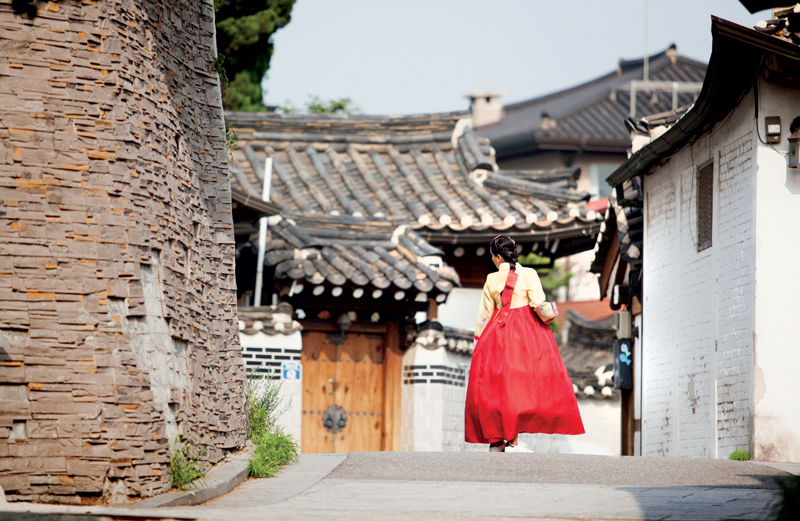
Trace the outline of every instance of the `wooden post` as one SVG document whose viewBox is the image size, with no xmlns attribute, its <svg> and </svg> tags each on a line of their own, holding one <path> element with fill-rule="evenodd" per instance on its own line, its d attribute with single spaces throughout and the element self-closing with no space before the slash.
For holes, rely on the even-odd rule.
<svg viewBox="0 0 800 521">
<path fill-rule="evenodd" d="M 383 451 L 401 451 L 402 399 L 402 369 L 403 355 L 400 343 L 400 334 L 398 324 L 390 321 L 387 325 L 385 337 L 385 344 L 384 365 L 385 377 L 384 434 Z"/>
<path fill-rule="evenodd" d="M 438 305 L 434 298 L 428 299 L 428 307 L 427 320 L 433 320 L 438 318 Z"/>
</svg>

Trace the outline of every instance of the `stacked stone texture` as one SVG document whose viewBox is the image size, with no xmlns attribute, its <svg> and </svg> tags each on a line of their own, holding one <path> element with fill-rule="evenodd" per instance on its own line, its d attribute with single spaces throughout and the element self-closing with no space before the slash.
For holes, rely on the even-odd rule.
<svg viewBox="0 0 800 521">
<path fill-rule="evenodd" d="M 123 481 L 130 496 L 148 496 L 169 490 L 167 414 L 187 438 L 202 442 L 212 463 L 246 442 L 246 383 L 236 327 L 234 252 L 226 151 L 215 59 L 213 2 L 207 1 L 95 0 L 43 2 L 34 21 L 15 15 L 8 0 L 0 0 L 0 271 L 0 484 L 12 500 L 60 496 L 62 501 L 77 501 L 80 495 L 99 494 L 110 481 Z M 144 264 L 158 272 L 160 313 L 174 344 L 185 348 L 184 386 L 162 388 L 168 399 L 154 400 L 152 376 L 134 348 L 127 323 L 143 319 L 147 311 L 142 275 Z"/>
</svg>

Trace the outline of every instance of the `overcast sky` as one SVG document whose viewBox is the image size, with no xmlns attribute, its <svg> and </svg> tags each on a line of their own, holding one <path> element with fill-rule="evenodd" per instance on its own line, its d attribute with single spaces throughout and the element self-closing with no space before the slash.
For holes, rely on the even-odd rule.
<svg viewBox="0 0 800 521">
<path fill-rule="evenodd" d="M 580 83 L 614 70 L 620 58 L 640 58 L 644 51 L 644 0 L 575 0 L 571 2 L 535 0 L 298 0 L 293 10 L 291 23 L 274 35 L 275 50 L 264 86 L 268 105 L 282 105 L 289 101 L 301 107 L 312 94 L 327 99 L 349 96 L 366 114 L 391 114 L 438 112 L 467 109 L 465 94 L 481 88 L 505 92 L 504 103 L 523 100 Z M 711 51 L 710 18 L 712 14 L 749 27 L 769 16 L 769 10 L 751 16 L 737 0 L 649 0 L 648 49 L 650 54 L 662 51 L 674 42 L 682 55 L 707 62 Z"/>
</svg>

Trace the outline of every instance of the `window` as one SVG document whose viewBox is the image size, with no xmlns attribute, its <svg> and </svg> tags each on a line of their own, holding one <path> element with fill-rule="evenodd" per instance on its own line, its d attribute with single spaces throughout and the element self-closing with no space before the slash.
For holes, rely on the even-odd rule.
<svg viewBox="0 0 800 521">
<path fill-rule="evenodd" d="M 696 217 L 697 235 L 697 252 L 702 251 L 712 246 L 713 212 L 713 160 L 699 168 L 696 173 L 697 199 Z"/>
</svg>

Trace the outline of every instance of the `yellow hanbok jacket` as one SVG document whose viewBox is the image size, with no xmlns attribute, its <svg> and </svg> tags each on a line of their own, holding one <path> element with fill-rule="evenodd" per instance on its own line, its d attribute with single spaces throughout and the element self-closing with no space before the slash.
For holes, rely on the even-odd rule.
<svg viewBox="0 0 800 521">
<path fill-rule="evenodd" d="M 516 270 L 518 278 L 512 297 L 510 307 L 512 309 L 528 306 L 533 307 L 538 315 L 546 324 L 552 321 L 558 313 L 557 307 L 554 303 L 546 301 L 546 297 L 535 269 L 524 267 L 517 263 Z M 474 333 L 476 343 L 495 311 L 501 308 L 501 296 L 510 267 L 509 263 L 502 263 L 499 267 L 499 271 L 488 275 L 483 291 Z"/>
</svg>

